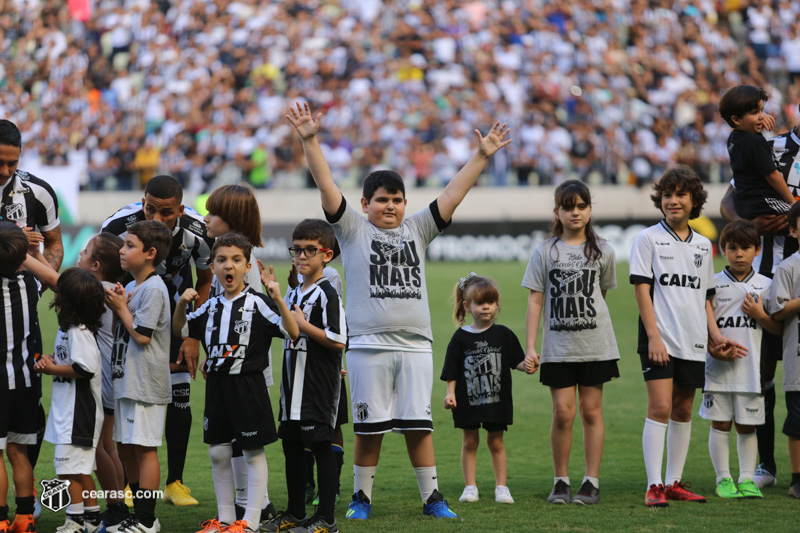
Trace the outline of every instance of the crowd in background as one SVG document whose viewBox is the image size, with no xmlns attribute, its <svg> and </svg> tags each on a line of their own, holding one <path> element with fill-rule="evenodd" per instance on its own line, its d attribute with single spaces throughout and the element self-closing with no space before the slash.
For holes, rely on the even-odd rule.
<svg viewBox="0 0 800 533">
<path fill-rule="evenodd" d="M 778 133 L 800 121 L 800 0 L 452 0 L 3 0 L 0 12 L 0 115 L 18 124 L 23 133 L 23 158 L 37 158 L 45 165 L 71 165 L 85 170 L 84 189 L 139 189 L 154 174 L 169 173 L 195 194 L 244 179 L 257 187 L 303 187 L 310 184 L 299 142 L 285 118 L 288 106 L 301 99 L 324 114 L 322 147 L 336 179 L 344 187 L 355 185 L 373 167 L 398 169 L 410 185 L 443 185 L 467 161 L 475 141 L 475 127 L 486 133 L 495 117 L 508 122 L 515 142 L 493 159 L 482 185 L 550 184 L 573 176 L 595 183 L 645 184 L 675 162 L 690 164 L 705 181 L 725 181 L 729 171 L 726 139 L 731 130 L 717 114 L 717 101 L 726 88 L 741 83 L 765 87 L 771 97 L 764 109 L 776 117 Z"/>
</svg>

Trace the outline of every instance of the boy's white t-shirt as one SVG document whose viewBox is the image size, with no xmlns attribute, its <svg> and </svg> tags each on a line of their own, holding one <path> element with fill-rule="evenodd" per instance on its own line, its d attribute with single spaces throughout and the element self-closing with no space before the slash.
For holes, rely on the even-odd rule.
<svg viewBox="0 0 800 533">
<path fill-rule="evenodd" d="M 768 299 L 768 313 L 774 314 L 784 309 L 786 304 L 790 300 L 800 297 L 800 252 L 795 252 L 779 264 L 773 277 Z M 800 327 L 800 315 L 796 314 L 783 320 L 783 372 L 784 376 L 783 391 L 800 391 L 800 340 L 798 336 L 798 327 Z"/>
<path fill-rule="evenodd" d="M 767 299 L 772 280 L 752 270 L 741 282 L 727 268 L 715 275 L 715 293 L 710 300 L 718 328 L 723 335 L 747 348 L 747 356 L 730 361 L 722 361 L 707 355 L 705 370 L 705 391 L 752 393 L 761 393 L 760 371 L 761 345 L 763 330 L 756 320 L 743 312 L 742 307 L 746 294 L 756 297 L 764 304 Z"/>
<path fill-rule="evenodd" d="M 707 297 L 714 293 L 714 280 L 712 246 L 709 240 L 692 229 L 684 242 L 663 220 L 643 231 L 635 238 L 630 257 L 630 283 L 646 283 L 651 285 L 651 293 L 658 331 L 670 357 L 691 361 L 702 362 L 706 360 L 708 335 L 707 318 L 705 304 Z M 640 317 L 638 353 L 648 353 L 648 339 Z"/>
</svg>

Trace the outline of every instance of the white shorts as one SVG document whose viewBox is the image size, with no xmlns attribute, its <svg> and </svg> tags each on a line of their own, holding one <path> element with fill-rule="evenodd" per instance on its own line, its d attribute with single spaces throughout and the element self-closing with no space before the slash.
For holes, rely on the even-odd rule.
<svg viewBox="0 0 800 533">
<path fill-rule="evenodd" d="M 702 418 L 713 421 L 726 422 L 733 420 L 737 423 L 750 426 L 761 425 L 765 423 L 765 404 L 763 395 L 756 393 L 724 392 L 709 392 L 704 392 L 699 414 Z"/>
<path fill-rule="evenodd" d="M 167 405 L 145 403 L 123 398 L 115 400 L 115 411 L 113 437 L 115 442 L 123 444 L 130 444 L 148 447 L 158 447 L 162 445 L 166 410 Z"/>
<path fill-rule="evenodd" d="M 92 447 L 78 446 L 70 444 L 55 444 L 54 461 L 55 471 L 57 475 L 76 475 L 80 474 L 91 475 L 96 468 L 96 448 Z"/>
<path fill-rule="evenodd" d="M 380 434 L 392 431 L 421 430 L 432 431 L 431 400 L 433 377 L 433 361 L 431 352 L 380 351 L 372 349 L 352 349 L 347 352 L 347 367 L 351 390 L 351 408 L 355 434 Z"/>
</svg>

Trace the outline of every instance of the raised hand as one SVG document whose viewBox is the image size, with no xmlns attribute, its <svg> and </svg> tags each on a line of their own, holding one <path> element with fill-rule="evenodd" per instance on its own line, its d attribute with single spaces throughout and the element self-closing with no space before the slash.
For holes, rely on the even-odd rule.
<svg viewBox="0 0 800 533">
<path fill-rule="evenodd" d="M 263 286 L 267 287 L 271 281 L 272 282 L 276 281 L 276 277 L 274 273 L 273 265 L 270 265 L 268 270 L 261 261 L 262 260 L 257 260 L 260 276 Z"/>
<path fill-rule="evenodd" d="M 296 102 L 296 107 L 289 107 L 290 115 L 285 116 L 295 128 L 301 139 L 306 140 L 315 136 L 319 130 L 322 113 L 319 113 L 313 118 L 308 103 Z"/>
<path fill-rule="evenodd" d="M 474 131 L 478 138 L 480 153 L 487 158 L 490 157 L 500 149 L 511 143 L 513 139 L 506 139 L 510 131 L 506 123 L 501 124 L 498 120 L 494 125 L 485 138 L 482 136 L 479 130 L 475 129 Z"/>
<path fill-rule="evenodd" d="M 187 304 L 197 299 L 199 295 L 195 289 L 191 288 L 187 288 L 181 296 L 180 301 Z"/>
</svg>

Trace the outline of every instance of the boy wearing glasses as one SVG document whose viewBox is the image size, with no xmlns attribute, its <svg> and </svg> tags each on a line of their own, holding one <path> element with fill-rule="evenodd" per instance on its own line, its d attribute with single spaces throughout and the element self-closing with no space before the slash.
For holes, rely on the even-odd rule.
<svg viewBox="0 0 800 533">
<path fill-rule="evenodd" d="M 338 476 L 332 445 L 337 418 L 340 392 L 341 354 L 347 340 L 347 330 L 344 311 L 336 288 L 324 277 L 323 268 L 333 259 L 335 239 L 332 227 L 323 220 L 305 219 L 294 228 L 292 236 L 293 246 L 289 248 L 298 277 L 303 281 L 287 293 L 285 301 L 300 329 L 300 337 L 294 341 L 284 340 L 284 361 L 282 374 L 278 436 L 282 439 L 288 497 L 287 509 L 264 527 L 268 531 L 283 531 L 299 526 L 318 533 L 338 531 L 334 513 Z M 311 518 L 305 518 L 305 450 L 308 446 L 317 461 L 319 500 L 317 511 Z"/>
</svg>

